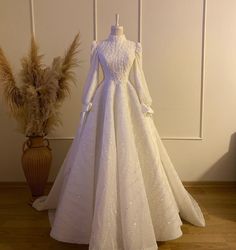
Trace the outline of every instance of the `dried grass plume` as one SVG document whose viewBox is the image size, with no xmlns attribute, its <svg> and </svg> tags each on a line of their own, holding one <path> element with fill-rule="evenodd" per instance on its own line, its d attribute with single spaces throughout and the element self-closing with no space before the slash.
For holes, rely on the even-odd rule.
<svg viewBox="0 0 236 250">
<path fill-rule="evenodd" d="M 9 108 L 9 112 L 19 123 L 19 130 L 27 136 L 45 136 L 57 127 L 61 122 L 60 117 L 59 108 L 64 100 L 70 92 L 70 82 L 76 82 L 75 74 L 73 70 L 78 64 L 78 55 L 80 43 L 80 37 L 78 33 L 69 47 L 66 51 L 64 57 L 56 57 L 54 58 L 51 66 L 45 66 L 42 62 L 43 55 L 39 55 L 38 48 L 34 38 L 31 39 L 31 46 L 28 56 L 21 58 L 20 86 L 17 86 L 11 67 L 1 48 L 0 49 L 0 83 L 2 86 L 3 92 L 3 96 Z"/>
</svg>

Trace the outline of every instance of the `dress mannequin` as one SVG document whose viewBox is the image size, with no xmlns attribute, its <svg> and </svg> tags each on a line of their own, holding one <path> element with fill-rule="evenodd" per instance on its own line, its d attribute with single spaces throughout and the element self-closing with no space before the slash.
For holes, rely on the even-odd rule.
<svg viewBox="0 0 236 250">
<path fill-rule="evenodd" d="M 113 35 L 118 35 L 116 36 L 122 35 L 124 34 L 123 30 L 123 26 L 120 26 L 119 23 L 119 14 L 116 14 L 116 24 L 111 26 L 111 30 L 110 34 Z"/>
</svg>

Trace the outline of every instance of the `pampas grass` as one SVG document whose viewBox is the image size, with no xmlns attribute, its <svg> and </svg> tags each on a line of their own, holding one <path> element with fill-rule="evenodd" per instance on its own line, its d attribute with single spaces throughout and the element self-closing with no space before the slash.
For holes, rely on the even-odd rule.
<svg viewBox="0 0 236 250">
<path fill-rule="evenodd" d="M 58 57 L 54 58 L 51 66 L 45 66 L 42 62 L 43 55 L 39 55 L 37 45 L 34 38 L 31 39 L 31 46 L 29 54 L 21 60 L 20 83 L 19 88 L 17 85 L 10 65 L 1 48 L 0 49 L 0 83 L 3 89 L 3 96 L 9 109 L 9 113 L 18 121 L 19 126 L 18 130 L 28 136 L 45 136 L 50 132 L 54 130 L 57 126 L 61 124 L 59 108 L 66 97 L 71 93 L 69 88 L 70 82 L 76 82 L 75 75 L 73 70 L 78 64 L 77 55 L 79 51 L 78 49 L 80 44 L 79 39 L 79 34 L 77 34 L 63 57 Z"/>
</svg>

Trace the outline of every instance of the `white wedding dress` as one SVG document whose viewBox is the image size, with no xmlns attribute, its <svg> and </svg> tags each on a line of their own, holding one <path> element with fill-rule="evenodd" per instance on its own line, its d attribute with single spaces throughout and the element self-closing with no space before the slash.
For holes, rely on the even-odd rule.
<svg viewBox="0 0 236 250">
<path fill-rule="evenodd" d="M 160 138 L 153 119 L 155 113 L 151 107 L 152 101 L 142 69 L 142 48 L 140 43 L 128 40 L 125 35 L 111 35 L 105 40 L 92 42 L 90 67 L 82 98 L 83 105 L 80 122 L 76 134 L 48 196 L 42 196 L 35 200 L 32 206 L 38 210 L 48 210 L 51 227 L 50 236 L 59 241 L 74 243 L 89 244 L 89 250 L 158 250 L 157 241 L 165 241 L 177 238 L 182 235 L 181 225 L 183 224 L 181 218 L 197 226 L 205 226 L 205 221 L 201 210 L 197 202 L 185 189 L 172 163 Z M 102 67 L 104 78 L 101 82 L 98 81 L 99 63 Z M 133 70 L 134 76 L 132 84 L 129 78 L 131 69 Z"/>
</svg>

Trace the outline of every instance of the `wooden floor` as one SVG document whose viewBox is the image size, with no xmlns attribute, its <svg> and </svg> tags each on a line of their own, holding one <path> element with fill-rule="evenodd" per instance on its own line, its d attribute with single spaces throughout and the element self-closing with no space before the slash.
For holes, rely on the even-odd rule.
<svg viewBox="0 0 236 250">
<path fill-rule="evenodd" d="M 159 250 L 166 250 L 236 250 L 236 185 L 220 185 L 216 186 L 212 185 L 200 185 L 202 186 L 186 187 L 188 190 L 198 202 L 202 209 L 206 220 L 206 227 L 204 228 L 194 226 L 185 222 L 182 227 L 183 235 L 178 239 L 166 242 L 158 242 Z M 50 228 L 46 211 L 40 212 L 34 210 L 31 206 L 27 204 L 29 197 L 29 190 L 23 185 L 0 185 L 0 250 L 29 250 L 33 249 L 44 250 L 48 249 L 52 250 L 73 249 L 83 250 L 88 249 L 88 245 L 79 245 L 59 242 L 53 239 L 49 236 Z"/>
</svg>

